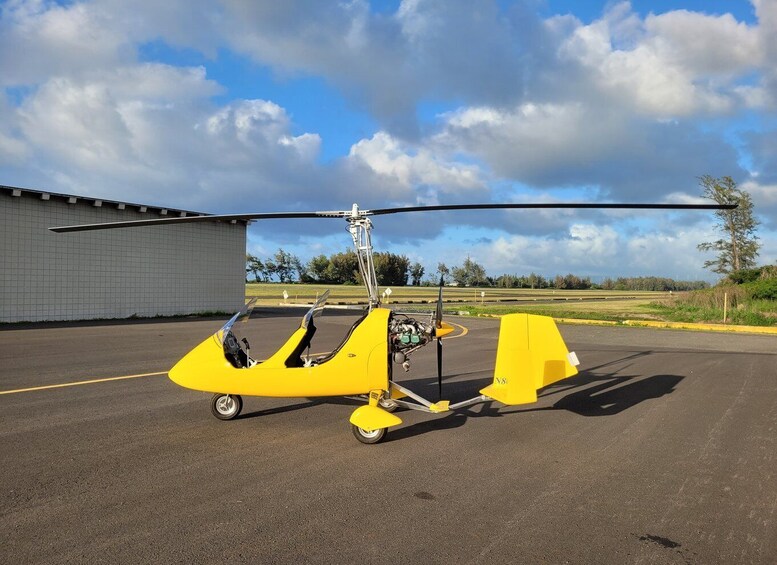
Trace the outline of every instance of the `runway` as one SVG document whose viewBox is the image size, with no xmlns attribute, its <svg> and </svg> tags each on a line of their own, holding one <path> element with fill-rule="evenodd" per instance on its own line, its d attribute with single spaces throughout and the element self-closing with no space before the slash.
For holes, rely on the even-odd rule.
<svg viewBox="0 0 777 565">
<path fill-rule="evenodd" d="M 457 413 L 436 416 L 408 411 L 397 412 L 405 423 L 389 431 L 386 443 L 365 447 L 351 435 L 348 417 L 358 403 L 345 399 L 247 399 L 240 419 L 223 423 L 209 413 L 209 395 L 178 388 L 164 374 L 181 356 L 221 326 L 223 319 L 10 326 L 0 330 L 0 399 L 0 563 L 182 563 L 201 562 L 292 563 L 777 563 L 777 337 L 562 325 L 560 331 L 581 360 L 580 375 L 544 390 L 538 404 L 516 407 L 487 404 Z M 469 398 L 492 379 L 499 320 L 452 317 L 468 334 L 445 341 L 445 396 L 453 402 Z M 255 356 L 269 356 L 298 325 L 302 310 L 266 309 L 251 319 L 245 327 Z M 395 367 L 396 380 L 436 400 L 434 346 L 419 351 L 408 374 Z M 325 312 L 312 349 L 324 352 L 338 344 L 355 318 L 352 311 Z"/>
</svg>

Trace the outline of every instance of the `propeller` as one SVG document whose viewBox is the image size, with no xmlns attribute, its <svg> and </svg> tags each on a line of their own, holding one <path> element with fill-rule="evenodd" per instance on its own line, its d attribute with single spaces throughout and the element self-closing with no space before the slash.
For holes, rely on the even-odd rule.
<svg viewBox="0 0 777 565">
<path fill-rule="evenodd" d="M 442 400 L 442 354 L 443 348 L 441 335 L 437 335 L 437 343 L 436 347 L 437 353 L 437 365 L 438 387 L 438 400 Z M 443 277 L 441 275 L 439 292 L 435 315 L 435 333 L 442 328 L 443 305 L 442 302 L 442 293 L 444 281 Z"/>
</svg>

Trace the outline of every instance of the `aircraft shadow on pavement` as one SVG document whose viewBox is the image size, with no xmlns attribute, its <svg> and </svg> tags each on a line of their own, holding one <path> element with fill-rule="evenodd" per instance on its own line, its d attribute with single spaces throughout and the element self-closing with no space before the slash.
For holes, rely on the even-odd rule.
<svg viewBox="0 0 777 565">
<path fill-rule="evenodd" d="M 552 407 L 542 407 L 535 410 L 566 410 L 584 416 L 609 416 L 617 414 L 647 400 L 659 398 L 672 393 L 684 377 L 677 375 L 662 374 L 641 378 L 633 376 L 599 376 L 586 372 L 578 376 L 579 386 L 586 388 L 567 394 L 554 403 Z M 596 382 L 600 383 L 592 386 L 585 386 Z"/>
<path fill-rule="evenodd" d="M 672 393 L 684 377 L 678 375 L 662 374 L 644 377 L 637 375 L 618 375 L 625 366 L 612 372 L 599 373 L 594 371 L 650 354 L 641 352 L 621 359 L 593 367 L 575 376 L 540 390 L 537 395 L 540 402 L 555 396 L 561 396 L 550 406 L 521 406 L 505 407 L 497 402 L 488 402 L 448 413 L 441 417 L 432 416 L 419 422 L 392 429 L 386 441 L 397 440 L 432 432 L 458 428 L 466 423 L 468 418 L 499 417 L 526 412 L 564 410 L 586 417 L 616 415 L 645 401 L 662 397 Z M 493 381 L 488 371 L 473 371 L 445 375 L 443 383 L 443 397 L 454 403 L 476 396 L 478 391 Z M 237 419 L 245 419 L 289 412 L 325 404 L 357 406 L 364 402 L 357 398 L 349 397 L 306 398 L 299 403 L 242 413 Z M 397 381 L 403 385 L 427 397 L 433 401 L 437 399 L 437 380 L 435 376 Z M 397 412 L 407 412 L 403 407 Z M 453 380 L 461 377 L 467 377 L 463 380 Z"/>
<path fill-rule="evenodd" d="M 392 430 L 386 440 L 399 439 L 430 432 L 460 427 L 471 417 L 500 417 L 525 412 L 559 410 L 564 410 L 586 417 L 616 415 L 647 400 L 660 398 L 672 393 L 684 377 L 679 375 L 661 374 L 644 377 L 639 375 L 619 375 L 621 370 L 628 368 L 629 364 L 610 372 L 597 372 L 603 368 L 635 360 L 650 354 L 650 351 L 644 351 L 593 367 L 580 373 L 576 376 L 542 389 L 538 393 L 538 400 L 559 395 L 562 396 L 550 406 L 505 407 L 497 402 L 488 402 L 453 412 L 441 418 L 431 418 L 422 422 Z M 472 397 L 481 388 L 489 384 L 493 378 L 489 376 L 484 378 L 469 378 L 463 381 L 444 383 L 443 396 L 453 403 Z M 409 380 L 401 384 L 417 390 L 429 390 L 436 385 L 436 377 Z M 478 374 L 484 372 L 478 372 L 447 375 L 445 379 Z M 433 395 L 436 399 L 436 389 Z"/>
<path fill-rule="evenodd" d="M 313 398 L 308 398 L 296 403 L 292 404 L 245 412 L 236 417 L 235 420 L 246 419 L 284 413 L 309 408 L 316 406 L 329 404 L 344 405 L 357 407 L 365 403 L 367 398 L 363 401 L 353 397 L 317 397 Z"/>
<path fill-rule="evenodd" d="M 470 418 L 493 417 L 501 417 L 529 412 L 556 410 L 565 410 L 586 417 L 616 415 L 647 400 L 659 398 L 672 393 L 684 377 L 677 375 L 654 375 L 649 377 L 600 375 L 584 372 L 574 378 L 575 383 L 560 391 L 548 391 L 544 396 L 552 394 L 565 394 L 552 405 L 526 408 L 516 407 L 505 408 L 496 402 L 489 402 L 451 413 L 441 418 L 431 418 L 421 422 L 391 430 L 386 441 L 397 440 L 427 433 L 460 427 Z"/>
</svg>

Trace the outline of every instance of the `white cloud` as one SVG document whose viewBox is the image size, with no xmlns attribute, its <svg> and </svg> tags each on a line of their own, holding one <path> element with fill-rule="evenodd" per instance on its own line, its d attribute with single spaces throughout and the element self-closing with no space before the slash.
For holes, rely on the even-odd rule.
<svg viewBox="0 0 777 565">
<path fill-rule="evenodd" d="M 684 229 L 678 226 L 675 230 L 668 232 L 659 232 L 638 234 L 629 238 L 626 248 L 626 257 L 622 258 L 629 269 L 634 272 L 646 274 L 651 273 L 674 273 L 676 278 L 710 278 L 709 274 L 702 270 L 702 266 L 705 258 L 697 249 L 697 245 L 702 242 L 717 239 L 709 228 Z"/>
<path fill-rule="evenodd" d="M 777 183 L 760 183 L 757 178 L 743 182 L 738 187 L 751 195 L 753 203 L 753 211 L 757 218 L 761 218 L 762 223 L 760 231 L 777 229 Z M 770 251 L 771 255 L 777 254 L 777 247 L 773 247 Z M 759 233 L 760 237 L 764 233 Z"/>
<path fill-rule="evenodd" d="M 18 133 L 18 118 L 15 110 L 8 102 L 4 94 L 0 92 L 0 167 L 5 166 L 12 166 L 23 163 L 24 160 L 28 153 L 28 146 L 20 137 Z"/>
<path fill-rule="evenodd" d="M 471 255 L 493 275 L 504 273 L 526 274 L 534 272 L 548 276 L 571 273 L 581 276 L 603 277 L 610 276 L 666 276 L 678 279 L 708 280 L 715 277 L 702 269 L 704 258 L 696 249 L 697 244 L 713 236 L 708 229 L 687 229 L 664 231 L 648 228 L 640 233 L 627 237 L 612 227 L 589 224 L 573 224 L 565 236 L 556 238 L 543 238 L 528 236 L 500 237 L 491 242 L 474 246 L 469 250 Z"/>
<path fill-rule="evenodd" d="M 234 207 L 247 193 L 263 190 L 266 196 L 284 193 L 291 198 L 300 198 L 308 179 L 315 178 L 318 168 L 315 163 L 320 148 L 320 137 L 313 133 L 292 134 L 292 125 L 284 109 L 270 101 L 245 100 L 215 110 L 207 100 L 219 88 L 205 77 L 202 69 L 181 69 L 160 65 L 145 64 L 116 69 L 91 80 L 55 78 L 44 83 L 17 108 L 6 106 L 6 111 L 16 114 L 21 134 L 15 145 L 24 144 L 27 152 L 15 151 L 29 170 L 56 171 L 49 188 L 120 199 L 131 199 L 173 205 L 215 210 Z"/>
<path fill-rule="evenodd" d="M 601 18 L 588 25 L 580 25 L 561 44 L 559 52 L 564 59 L 578 62 L 587 69 L 594 87 L 606 96 L 607 101 L 655 117 L 675 117 L 706 113 L 719 114 L 731 111 L 742 98 L 738 81 L 757 68 L 764 60 L 757 29 L 736 21 L 731 15 L 713 16 L 680 10 L 649 16 L 643 21 L 636 19 L 627 2 L 615 6 Z M 746 100 L 751 104 L 758 99 L 750 93 Z"/>
<path fill-rule="evenodd" d="M 645 21 L 645 29 L 649 37 L 647 44 L 667 63 L 679 66 L 696 77 L 708 74 L 714 76 L 735 76 L 755 68 L 764 62 L 764 55 L 759 40 L 758 29 L 743 22 L 739 22 L 730 14 L 715 16 L 684 10 L 677 10 L 658 15 L 649 15 Z"/>
<path fill-rule="evenodd" d="M 103 169 L 109 172 L 115 164 L 128 161 L 132 154 L 128 140 L 129 132 L 110 90 L 103 84 L 79 85 L 68 79 L 59 78 L 50 80 L 25 102 L 19 113 L 22 129 L 27 139 L 39 149 L 66 163 L 87 169 Z"/>
<path fill-rule="evenodd" d="M 669 122 L 635 116 L 622 108 L 591 105 L 587 102 L 523 104 L 513 108 L 500 109 L 485 107 L 464 108 L 445 115 L 445 128 L 429 142 L 439 152 L 473 155 L 489 165 L 497 175 L 537 187 L 577 186 L 585 185 L 602 187 L 604 193 L 619 199 L 642 200 L 643 193 L 649 192 L 652 200 L 685 187 L 694 189 L 698 174 L 733 175 L 740 171 L 735 150 L 715 135 L 698 132 L 692 124 Z"/>
<path fill-rule="evenodd" d="M 46 81 L 50 76 L 59 76 L 107 68 L 130 59 L 133 52 L 126 36 L 114 29 L 110 17 L 87 4 L 77 3 L 65 6 L 42 0 L 14 0 L 0 5 L 0 86 L 28 85 Z"/>
<path fill-rule="evenodd" d="M 404 198 L 412 197 L 414 187 L 418 185 L 430 185 L 439 188 L 439 192 L 455 194 L 463 191 L 482 190 L 484 185 L 479 169 L 474 166 L 450 162 L 446 162 L 424 147 L 415 152 L 385 132 L 378 132 L 372 138 L 359 141 L 350 150 L 349 159 L 361 161 L 377 174 L 393 179 L 396 191 L 389 196 Z"/>
<path fill-rule="evenodd" d="M 755 207 L 762 206 L 777 206 L 777 184 L 761 184 L 754 180 L 750 180 L 742 183 L 739 187 L 751 194 Z"/>
<path fill-rule="evenodd" d="M 608 272 L 612 265 L 617 262 L 620 249 L 622 245 L 621 238 L 612 227 L 587 224 L 572 224 L 564 237 L 558 238 L 540 238 L 528 236 L 501 237 L 485 245 L 478 251 L 477 256 L 490 272 L 495 272 L 499 269 L 517 273 L 542 272 L 573 272 L 577 269 L 585 269 L 588 275 L 592 270 Z"/>
</svg>

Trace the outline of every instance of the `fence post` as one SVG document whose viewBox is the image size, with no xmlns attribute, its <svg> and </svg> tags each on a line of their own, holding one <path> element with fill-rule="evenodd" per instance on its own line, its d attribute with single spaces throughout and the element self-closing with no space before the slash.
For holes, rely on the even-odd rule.
<svg viewBox="0 0 777 565">
<path fill-rule="evenodd" d="M 723 323 L 726 324 L 727 322 L 727 292 L 724 292 L 724 298 L 723 319 Z"/>
</svg>

